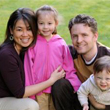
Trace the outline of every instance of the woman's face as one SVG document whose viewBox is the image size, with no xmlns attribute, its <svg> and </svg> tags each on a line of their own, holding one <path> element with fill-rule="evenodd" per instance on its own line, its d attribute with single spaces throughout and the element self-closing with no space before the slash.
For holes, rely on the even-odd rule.
<svg viewBox="0 0 110 110">
<path fill-rule="evenodd" d="M 23 46 L 24 47 L 28 47 L 32 42 L 34 38 L 33 35 L 32 31 L 28 23 L 29 22 L 25 22 L 21 19 L 17 21 L 13 29 L 12 31 L 11 29 L 11 33 L 13 36 L 15 43 L 14 42 L 15 50 L 16 48 L 18 52 L 19 50 L 19 53 Z"/>
</svg>

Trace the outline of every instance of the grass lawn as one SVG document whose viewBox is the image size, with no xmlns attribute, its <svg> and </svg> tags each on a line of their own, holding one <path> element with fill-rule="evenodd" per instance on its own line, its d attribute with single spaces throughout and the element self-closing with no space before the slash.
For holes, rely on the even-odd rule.
<svg viewBox="0 0 110 110">
<path fill-rule="evenodd" d="M 87 14 L 94 17 L 97 20 L 98 24 L 99 39 L 98 40 L 102 43 L 110 47 L 110 28 L 110 14 L 109 16 L 110 8 L 110 0 L 0 0 L 0 44 L 4 39 L 4 35 L 6 27 L 7 22 L 10 15 L 13 11 L 20 7 L 28 7 L 33 9 L 34 10 L 35 10 L 41 6 L 45 4 L 51 5 L 55 7 L 58 11 L 60 15 L 61 15 L 63 19 L 59 26 L 58 27 L 58 34 L 59 34 L 66 40 L 67 44 L 71 44 L 71 40 L 70 35 L 68 29 L 68 23 L 70 19 L 74 17 L 78 14 Z"/>
</svg>

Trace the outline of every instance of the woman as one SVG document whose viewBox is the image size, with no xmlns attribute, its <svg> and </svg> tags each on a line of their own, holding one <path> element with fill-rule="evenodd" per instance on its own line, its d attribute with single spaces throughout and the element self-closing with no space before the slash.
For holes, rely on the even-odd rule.
<svg viewBox="0 0 110 110">
<path fill-rule="evenodd" d="M 35 43 L 36 39 L 36 32 L 37 28 L 36 23 L 36 18 L 34 13 L 31 9 L 27 8 L 19 8 L 11 14 L 11 15 L 8 22 L 6 32 L 6 38 L 0 48 L 0 110 L 28 110 L 39 110 L 39 108 L 38 104 L 34 100 L 27 98 L 27 97 L 35 94 L 50 86 L 57 80 L 63 77 L 64 77 L 65 73 L 63 70 L 59 72 L 60 67 L 59 67 L 53 72 L 51 76 L 48 80 L 38 84 L 25 87 L 25 76 L 24 71 L 23 64 L 20 57 L 23 51 L 27 49 L 27 47 L 31 46 Z"/>
</svg>

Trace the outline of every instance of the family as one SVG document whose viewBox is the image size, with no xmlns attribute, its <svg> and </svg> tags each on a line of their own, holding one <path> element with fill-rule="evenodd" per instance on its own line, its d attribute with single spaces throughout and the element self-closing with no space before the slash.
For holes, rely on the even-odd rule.
<svg viewBox="0 0 110 110">
<path fill-rule="evenodd" d="M 65 41 L 61 36 L 57 34 L 57 27 L 59 22 L 57 10 L 53 7 L 48 5 L 44 5 L 35 11 L 29 8 L 20 8 L 14 11 L 10 16 L 7 25 L 5 35 L 6 38 L 0 47 L 0 110 L 110 110 L 110 49 L 102 44 L 98 42 L 98 36 L 97 21 L 93 17 L 84 14 L 80 14 L 69 20 L 68 27 L 73 45 L 67 45 Z"/>
</svg>

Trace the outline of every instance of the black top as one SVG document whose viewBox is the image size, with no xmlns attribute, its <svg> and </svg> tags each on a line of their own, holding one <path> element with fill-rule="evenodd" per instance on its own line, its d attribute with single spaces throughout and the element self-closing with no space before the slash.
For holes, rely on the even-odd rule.
<svg viewBox="0 0 110 110">
<path fill-rule="evenodd" d="M 15 97 L 19 98 L 23 97 L 25 90 L 25 79 L 24 75 L 25 75 L 24 73 L 23 64 L 13 45 L 14 44 L 7 44 L 3 46 L 0 49 L 0 97 Z"/>
</svg>

